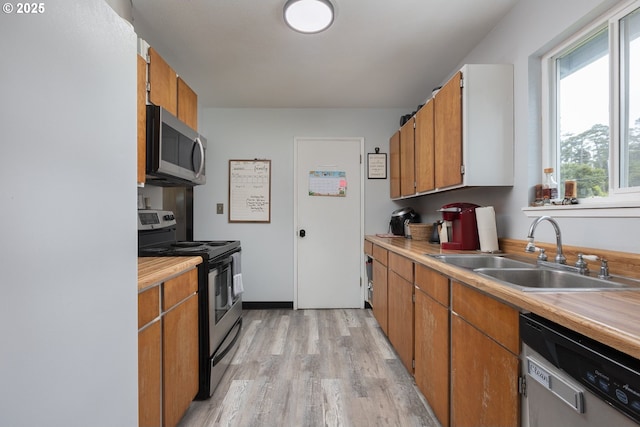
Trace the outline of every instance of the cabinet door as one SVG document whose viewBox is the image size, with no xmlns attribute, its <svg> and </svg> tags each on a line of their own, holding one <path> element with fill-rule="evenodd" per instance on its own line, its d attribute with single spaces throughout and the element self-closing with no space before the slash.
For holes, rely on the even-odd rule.
<svg viewBox="0 0 640 427">
<path fill-rule="evenodd" d="M 413 374 L 414 329 L 413 304 L 413 291 L 414 287 L 413 283 L 408 281 L 394 271 L 389 270 L 388 275 L 388 304 L 389 308 L 388 317 L 388 337 L 393 346 L 407 370 Z"/>
<path fill-rule="evenodd" d="M 145 59 L 139 55 L 137 55 L 137 156 L 137 183 L 145 183 L 146 167 L 146 79 L 147 65 Z"/>
<path fill-rule="evenodd" d="M 149 81 L 150 87 L 149 96 L 151 103 L 163 107 L 172 114 L 177 116 L 177 77 L 176 73 L 157 52 L 153 48 L 149 48 L 148 52 L 149 56 Z"/>
<path fill-rule="evenodd" d="M 377 259 L 374 259 L 373 264 L 373 313 L 381 328 L 385 335 L 388 335 L 388 300 L 387 267 Z"/>
<path fill-rule="evenodd" d="M 433 190 L 435 187 L 434 164 L 434 101 L 430 100 L 417 112 L 415 122 L 415 161 L 416 193 L 424 192 Z"/>
<path fill-rule="evenodd" d="M 451 363 L 452 373 L 451 384 L 452 390 L 451 425 L 455 427 L 480 427 L 515 426 L 519 425 L 519 405 L 518 384 L 519 358 L 501 346 L 457 315 L 451 314 Z"/>
<path fill-rule="evenodd" d="M 415 118 L 411 118 L 400 128 L 400 176 L 401 196 L 407 196 L 415 194 L 415 149 L 414 145 L 415 137 L 414 128 Z"/>
<path fill-rule="evenodd" d="M 139 427 L 157 427 L 161 425 L 161 409 L 162 393 L 161 389 L 162 373 L 161 363 L 162 361 L 161 338 L 161 321 L 159 317 L 155 322 L 151 324 L 139 332 L 138 337 L 138 365 L 139 423 Z"/>
<path fill-rule="evenodd" d="M 177 82 L 177 117 L 190 127 L 197 131 L 198 128 L 197 94 L 187 85 L 185 81 L 178 77 Z"/>
<path fill-rule="evenodd" d="M 401 172 L 400 167 L 400 131 L 396 131 L 390 139 L 389 157 L 390 179 L 390 198 L 398 198 L 401 196 L 400 185 L 400 176 Z"/>
<path fill-rule="evenodd" d="M 449 310 L 416 287 L 415 296 L 415 380 L 418 387 L 425 397 L 443 427 L 449 427 Z"/>
<path fill-rule="evenodd" d="M 435 180 L 435 187 L 440 188 L 462 184 L 462 175 L 461 171 L 462 161 L 462 90 L 460 86 L 462 75 L 459 71 L 436 95 L 434 99 L 434 112 Z"/>
<path fill-rule="evenodd" d="M 199 367 L 198 350 L 198 303 L 197 294 L 194 295 L 170 310 L 163 316 L 163 418 L 165 427 L 174 427 L 180 420 L 198 391 L 198 371 Z"/>
</svg>

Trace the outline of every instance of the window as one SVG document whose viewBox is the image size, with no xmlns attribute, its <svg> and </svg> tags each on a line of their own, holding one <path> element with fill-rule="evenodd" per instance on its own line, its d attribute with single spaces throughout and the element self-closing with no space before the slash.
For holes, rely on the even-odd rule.
<svg viewBox="0 0 640 427">
<path fill-rule="evenodd" d="M 625 8 L 612 11 L 584 31 L 543 57 L 543 78 L 548 91 L 543 101 L 548 109 L 543 145 L 544 167 L 550 166 L 555 168 L 557 181 L 576 180 L 581 204 L 593 201 L 620 201 L 640 198 L 640 0 L 627 4 Z M 559 185 L 560 197 L 564 197 L 564 185 Z"/>
</svg>

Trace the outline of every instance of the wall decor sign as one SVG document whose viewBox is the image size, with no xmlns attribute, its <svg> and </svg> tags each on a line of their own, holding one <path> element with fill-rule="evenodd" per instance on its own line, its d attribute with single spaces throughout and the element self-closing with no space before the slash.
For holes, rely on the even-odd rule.
<svg viewBox="0 0 640 427">
<path fill-rule="evenodd" d="M 321 196 L 346 197 L 347 183 L 345 171 L 309 171 L 309 196 Z"/>
<path fill-rule="evenodd" d="M 271 196 L 270 192 L 271 176 L 271 160 L 229 160 L 229 222 L 259 222 L 270 223 L 270 208 Z"/>
<path fill-rule="evenodd" d="M 387 179 L 387 153 L 379 153 L 380 148 L 376 147 L 375 149 L 375 153 L 367 153 L 368 167 L 368 179 Z"/>
</svg>

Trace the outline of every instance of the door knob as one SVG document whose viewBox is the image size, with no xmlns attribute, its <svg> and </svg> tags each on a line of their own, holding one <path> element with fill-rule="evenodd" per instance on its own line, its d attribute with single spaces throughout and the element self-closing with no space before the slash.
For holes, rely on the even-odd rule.
<svg viewBox="0 0 640 427">
<path fill-rule="evenodd" d="M 306 231 L 303 229 L 302 228 L 299 232 L 299 236 L 303 238 L 306 236 Z"/>
</svg>

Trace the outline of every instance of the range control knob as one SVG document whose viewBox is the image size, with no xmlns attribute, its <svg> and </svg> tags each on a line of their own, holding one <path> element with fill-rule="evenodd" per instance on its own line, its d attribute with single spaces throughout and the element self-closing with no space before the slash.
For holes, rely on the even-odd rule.
<svg viewBox="0 0 640 427">
<path fill-rule="evenodd" d="M 175 219 L 174 215 L 168 214 L 163 217 L 163 219 L 166 221 L 170 221 Z"/>
</svg>

